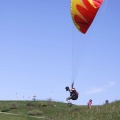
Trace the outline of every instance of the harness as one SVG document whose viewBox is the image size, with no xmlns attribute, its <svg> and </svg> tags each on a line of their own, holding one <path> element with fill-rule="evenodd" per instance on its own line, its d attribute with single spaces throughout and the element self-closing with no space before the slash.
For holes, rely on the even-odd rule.
<svg viewBox="0 0 120 120">
<path fill-rule="evenodd" d="M 78 93 L 75 88 L 72 88 L 70 92 L 71 99 L 74 100 L 78 99 Z"/>
</svg>

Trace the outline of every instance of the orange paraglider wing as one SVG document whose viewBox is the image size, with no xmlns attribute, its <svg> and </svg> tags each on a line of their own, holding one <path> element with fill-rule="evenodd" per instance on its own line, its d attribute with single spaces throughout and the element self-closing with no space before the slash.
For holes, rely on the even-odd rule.
<svg viewBox="0 0 120 120">
<path fill-rule="evenodd" d="M 79 31 L 85 34 L 89 28 L 95 17 L 97 12 L 102 4 L 104 0 L 71 0 L 71 13 L 73 21 L 75 25 Z"/>
</svg>

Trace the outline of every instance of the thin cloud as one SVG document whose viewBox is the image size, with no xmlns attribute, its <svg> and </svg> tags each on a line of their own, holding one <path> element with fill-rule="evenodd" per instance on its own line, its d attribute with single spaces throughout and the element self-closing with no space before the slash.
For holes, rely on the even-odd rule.
<svg viewBox="0 0 120 120">
<path fill-rule="evenodd" d="M 116 83 L 112 81 L 111 80 L 108 84 L 108 87 L 112 87 L 115 86 Z"/>
<path fill-rule="evenodd" d="M 105 89 L 101 88 L 93 88 L 86 93 L 91 94 L 96 94 L 101 92 Z"/>
<path fill-rule="evenodd" d="M 117 84 L 115 82 L 111 81 L 107 84 L 107 85 L 101 88 L 95 87 L 91 88 L 90 90 L 85 93 L 90 94 L 95 94 L 100 93 L 110 88 L 111 87 L 113 87 Z"/>
</svg>

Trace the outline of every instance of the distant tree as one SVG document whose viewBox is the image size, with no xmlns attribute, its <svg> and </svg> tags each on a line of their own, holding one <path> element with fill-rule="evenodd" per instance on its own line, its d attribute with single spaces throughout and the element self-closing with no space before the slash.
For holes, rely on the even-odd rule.
<svg viewBox="0 0 120 120">
<path fill-rule="evenodd" d="M 33 101 L 36 101 L 36 95 L 33 96 Z"/>
</svg>

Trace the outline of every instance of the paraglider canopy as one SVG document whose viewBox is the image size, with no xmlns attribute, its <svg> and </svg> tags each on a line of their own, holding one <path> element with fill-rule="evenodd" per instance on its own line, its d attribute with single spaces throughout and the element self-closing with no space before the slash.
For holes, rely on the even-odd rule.
<svg viewBox="0 0 120 120">
<path fill-rule="evenodd" d="M 85 34 L 89 28 L 95 17 L 97 12 L 104 0 L 71 0 L 71 13 L 73 21 L 75 25 L 79 31 Z"/>
</svg>

